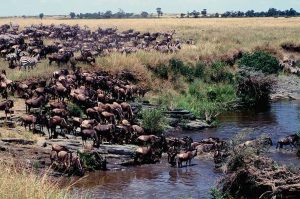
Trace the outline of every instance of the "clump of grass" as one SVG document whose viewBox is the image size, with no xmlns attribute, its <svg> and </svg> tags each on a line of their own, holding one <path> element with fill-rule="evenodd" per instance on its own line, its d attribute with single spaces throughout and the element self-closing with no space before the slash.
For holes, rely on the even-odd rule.
<svg viewBox="0 0 300 199">
<path fill-rule="evenodd" d="M 166 119 L 164 114 L 162 110 L 158 109 L 147 109 L 141 112 L 142 119 L 142 124 L 146 132 L 152 134 L 157 134 L 161 133 L 165 129 L 166 123 Z"/>
<path fill-rule="evenodd" d="M 205 77 L 204 77 L 206 82 L 217 83 L 223 82 L 226 83 L 233 83 L 234 81 L 234 75 L 231 71 L 230 67 L 228 66 L 223 62 L 217 61 L 218 62 L 214 62 L 210 67 L 206 69 L 205 73 Z"/>
<path fill-rule="evenodd" d="M 2 127 L 1 129 L 0 127 L 0 138 L 19 138 L 27 140 L 36 141 L 38 140 L 39 136 L 28 131 L 25 131 L 23 127 L 16 127 L 16 129 L 11 129 Z"/>
<path fill-rule="evenodd" d="M 54 71 L 58 70 L 59 68 L 58 66 L 54 64 L 51 67 L 48 63 L 48 60 L 42 60 L 40 64 L 39 62 L 36 67 L 34 69 L 25 71 L 23 68 L 22 70 L 16 69 L 9 69 L 8 67 L 8 63 L 3 61 L 0 61 L 0 70 L 6 70 L 8 79 L 10 79 L 14 81 L 20 81 L 28 79 L 39 78 L 47 77 L 51 77 Z"/>
<path fill-rule="evenodd" d="M 181 60 L 172 58 L 169 62 L 170 68 L 172 72 L 173 72 L 175 76 L 179 75 L 179 74 L 185 77 L 188 81 L 192 81 L 194 78 L 194 71 L 192 67 L 186 64 L 182 61 Z"/>
<path fill-rule="evenodd" d="M 212 188 L 210 191 L 210 197 L 208 198 L 213 199 L 222 199 L 229 198 L 225 196 L 227 195 L 221 192 L 221 191 L 216 188 Z"/>
<path fill-rule="evenodd" d="M 180 93 L 180 94 L 172 92 L 167 92 L 162 94 L 155 102 L 159 102 L 161 104 L 170 108 L 181 108 L 186 109 L 194 113 L 198 117 L 206 119 L 206 115 L 215 116 L 222 112 L 227 110 L 231 107 L 231 103 L 235 103 L 237 100 L 235 86 L 231 84 L 226 83 L 212 84 L 206 83 L 201 80 L 197 80 L 192 83 L 189 86 L 186 93 Z"/>
<path fill-rule="evenodd" d="M 167 80 L 169 76 L 168 67 L 167 65 L 161 65 L 159 66 L 154 68 L 153 70 L 154 74 L 158 76 L 159 78 Z"/>
<path fill-rule="evenodd" d="M 84 114 L 82 110 L 79 106 L 75 104 L 70 102 L 70 103 L 67 104 L 67 108 L 69 111 L 71 116 L 79 117 L 83 117 Z"/>
<path fill-rule="evenodd" d="M 31 171 L 27 171 L 22 168 L 17 168 L 13 165 L 4 162 L 0 162 L 0 192 L 1 198 L 14 199 L 39 199 L 43 198 L 52 199 L 71 199 L 72 197 L 68 193 L 66 189 L 59 189 L 58 185 L 50 181 L 46 174 L 42 177 L 38 176 Z"/>
<path fill-rule="evenodd" d="M 204 77 L 205 65 L 204 63 L 200 62 L 198 62 L 195 67 L 194 76 L 197 78 L 202 78 Z"/>
</svg>

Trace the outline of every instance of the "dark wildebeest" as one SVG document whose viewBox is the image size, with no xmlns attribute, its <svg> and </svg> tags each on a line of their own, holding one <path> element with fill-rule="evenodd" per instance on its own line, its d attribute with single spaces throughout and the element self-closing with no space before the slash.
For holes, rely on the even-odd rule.
<svg viewBox="0 0 300 199">
<path fill-rule="evenodd" d="M 26 111 L 27 113 L 31 111 L 29 110 L 32 108 L 40 108 L 45 105 L 48 101 L 47 97 L 41 95 L 41 96 L 29 99 L 25 101 L 26 107 Z"/>
<path fill-rule="evenodd" d="M 6 111 L 5 112 L 6 117 L 7 119 L 7 114 L 12 112 L 11 111 L 10 109 L 14 106 L 14 104 L 13 100 L 6 100 L 1 102 L 0 103 L 0 110 Z"/>
<path fill-rule="evenodd" d="M 83 143 L 84 146 L 88 138 L 92 139 L 93 141 L 93 146 L 95 146 L 99 147 L 99 139 L 97 135 L 97 132 L 93 129 L 83 129 L 81 132 L 82 139 Z"/>
<path fill-rule="evenodd" d="M 276 149 L 277 148 L 283 148 L 284 145 L 290 145 L 292 147 L 296 147 L 296 145 L 295 145 L 299 140 L 299 136 L 297 134 L 293 134 L 293 135 L 286 136 L 285 138 L 281 138 L 277 143 Z"/>
<path fill-rule="evenodd" d="M 21 123 L 22 121 L 21 126 L 25 125 L 24 126 L 26 131 L 27 126 L 29 126 L 29 130 L 31 130 L 31 125 L 33 125 L 33 129 L 35 129 L 35 125 L 37 121 L 37 118 L 33 115 L 25 115 L 21 117 Z"/>
<path fill-rule="evenodd" d="M 54 138 L 56 138 L 58 136 L 56 132 L 56 127 L 59 126 L 60 126 L 61 130 L 66 129 L 70 134 L 72 130 L 73 130 L 71 126 L 69 125 L 65 119 L 59 116 L 55 116 L 51 117 L 49 121 L 48 128 L 50 128 L 49 136 L 50 140 L 53 136 L 53 132 L 54 134 Z"/>
</svg>

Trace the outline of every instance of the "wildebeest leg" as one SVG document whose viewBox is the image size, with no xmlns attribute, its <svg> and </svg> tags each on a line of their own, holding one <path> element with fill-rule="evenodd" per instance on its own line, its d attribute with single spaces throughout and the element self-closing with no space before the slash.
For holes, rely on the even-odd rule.
<svg viewBox="0 0 300 199">
<path fill-rule="evenodd" d="M 296 145 L 292 142 L 290 142 L 290 146 L 293 148 L 296 148 Z"/>
</svg>

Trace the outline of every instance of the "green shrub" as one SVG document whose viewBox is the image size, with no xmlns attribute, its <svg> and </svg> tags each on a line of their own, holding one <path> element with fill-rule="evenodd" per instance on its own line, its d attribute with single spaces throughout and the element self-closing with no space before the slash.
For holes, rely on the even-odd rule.
<svg viewBox="0 0 300 199">
<path fill-rule="evenodd" d="M 194 77 L 194 72 L 193 68 L 189 66 L 184 64 L 181 60 L 175 59 L 171 59 L 169 62 L 170 67 L 172 71 L 174 74 L 175 75 L 181 74 L 183 76 L 189 81 L 193 81 Z"/>
<path fill-rule="evenodd" d="M 79 117 L 83 117 L 83 112 L 79 106 L 73 103 L 68 103 L 67 107 L 69 111 L 71 116 Z"/>
<path fill-rule="evenodd" d="M 212 188 L 210 191 L 210 197 L 208 198 L 213 199 L 225 199 L 225 198 L 222 192 L 216 188 Z"/>
<path fill-rule="evenodd" d="M 164 65 L 161 65 L 159 66 L 154 69 L 154 73 L 159 77 L 163 79 L 168 79 L 169 76 L 168 71 L 168 66 Z"/>
<path fill-rule="evenodd" d="M 210 67 L 210 68 L 206 70 L 205 75 L 205 80 L 206 82 L 217 83 L 223 82 L 224 83 L 233 83 L 234 81 L 234 76 L 230 70 L 230 67 L 223 62 L 214 62 Z"/>
<path fill-rule="evenodd" d="M 163 129 L 164 130 L 166 123 L 165 115 L 164 114 L 162 110 L 156 109 L 145 109 L 147 110 L 143 110 L 141 114 L 142 116 L 142 122 L 143 126 L 147 133 L 154 134 L 162 133 Z"/>
<path fill-rule="evenodd" d="M 247 67 L 252 69 L 256 71 L 262 71 L 263 73 L 270 74 L 277 74 L 281 68 L 281 67 L 277 58 L 265 52 L 261 51 L 256 51 L 253 53 L 246 53 L 239 61 L 239 66 L 242 67 Z"/>
<path fill-rule="evenodd" d="M 92 171 L 97 170 L 103 169 L 104 171 L 106 168 L 106 161 L 101 155 L 96 152 L 88 153 L 82 152 L 78 152 L 80 159 L 82 163 L 82 166 L 88 170 Z"/>
<path fill-rule="evenodd" d="M 209 84 L 204 82 L 200 80 L 196 80 L 189 86 L 187 94 L 183 95 L 179 95 L 172 98 L 170 98 L 175 107 L 182 108 L 186 109 L 192 112 L 197 116 L 205 119 L 209 115 L 214 117 L 215 115 L 228 109 L 228 104 L 237 101 L 236 96 L 236 91 L 234 85 L 230 84 Z"/>
<path fill-rule="evenodd" d="M 198 62 L 200 63 L 197 63 L 195 67 L 194 76 L 197 78 L 203 78 L 204 76 L 205 66 L 202 62 Z"/>
</svg>

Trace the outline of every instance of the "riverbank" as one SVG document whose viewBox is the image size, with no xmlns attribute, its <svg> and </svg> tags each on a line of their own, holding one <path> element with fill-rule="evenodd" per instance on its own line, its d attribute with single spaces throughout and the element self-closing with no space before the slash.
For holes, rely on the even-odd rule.
<svg viewBox="0 0 300 199">
<path fill-rule="evenodd" d="M 277 81 L 276 84 L 273 89 L 271 96 L 270 96 L 272 101 L 285 100 L 300 100 L 300 78 L 296 75 L 289 74 L 285 75 L 279 75 L 277 79 L 275 80 Z"/>
</svg>

